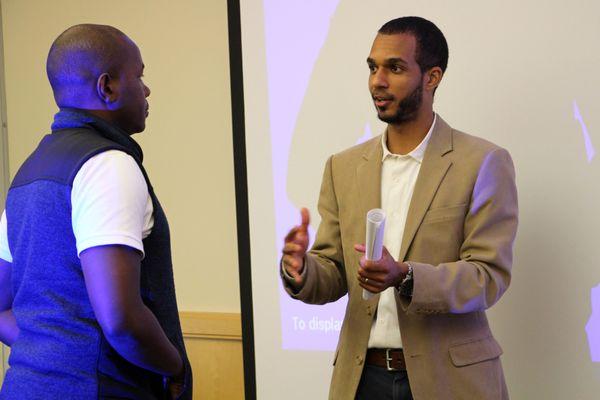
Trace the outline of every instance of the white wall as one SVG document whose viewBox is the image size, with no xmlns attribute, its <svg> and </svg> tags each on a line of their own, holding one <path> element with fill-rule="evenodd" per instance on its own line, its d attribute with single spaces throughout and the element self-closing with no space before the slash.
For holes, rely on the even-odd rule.
<svg viewBox="0 0 600 400">
<path fill-rule="evenodd" d="M 51 43 L 63 30 L 75 24 L 87 22 L 113 25 L 128 34 L 139 46 L 146 66 L 145 80 L 153 92 L 149 99 L 151 110 L 146 131 L 135 136 L 144 149 L 145 165 L 169 219 L 172 237 L 174 269 L 179 306 L 182 311 L 202 311 L 239 312 L 236 224 L 233 170 L 228 52 L 227 9 L 225 0 L 180 0 L 173 2 L 158 0 L 115 0 L 93 1 L 67 0 L 1 0 L 4 52 L 10 171 L 11 178 L 48 129 L 56 109 L 45 73 L 45 59 Z"/>
</svg>

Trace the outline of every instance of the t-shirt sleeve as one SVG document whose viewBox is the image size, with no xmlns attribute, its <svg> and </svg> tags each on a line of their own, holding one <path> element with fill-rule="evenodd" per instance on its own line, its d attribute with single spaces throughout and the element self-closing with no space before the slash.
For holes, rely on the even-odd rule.
<svg viewBox="0 0 600 400">
<path fill-rule="evenodd" d="M 84 250 L 93 247 L 107 245 L 124 245 L 135 249 L 144 254 L 142 239 L 148 234 L 149 226 L 153 223 L 152 214 L 152 204 L 145 179 L 138 165 L 130 155 L 118 150 L 111 150 L 96 155 L 83 164 L 75 177 L 71 194 L 73 231 L 75 236 L 78 255 Z"/>
<path fill-rule="evenodd" d="M 0 219 L 0 258 L 6 261 L 11 263 L 13 261 L 8 242 L 7 226 L 6 211 L 4 211 Z"/>
</svg>

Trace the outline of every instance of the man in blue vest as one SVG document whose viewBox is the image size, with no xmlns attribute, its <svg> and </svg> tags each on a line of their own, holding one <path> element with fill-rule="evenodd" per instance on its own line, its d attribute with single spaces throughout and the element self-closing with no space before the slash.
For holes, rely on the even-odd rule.
<svg viewBox="0 0 600 400">
<path fill-rule="evenodd" d="M 147 98 L 151 91 L 142 81 L 144 67 L 138 46 L 124 34 L 111 26 L 85 24 L 68 28 L 53 43 L 47 59 L 47 73 L 59 110 L 52 125 L 52 133 L 45 136 L 16 174 L 9 190 L 0 226 L 0 340 L 11 347 L 10 364 L 0 394 L 0 399 L 191 399 L 191 371 L 184 347 L 174 290 L 168 223 L 142 164 L 142 150 L 130 136 L 144 130 L 149 108 Z"/>
</svg>

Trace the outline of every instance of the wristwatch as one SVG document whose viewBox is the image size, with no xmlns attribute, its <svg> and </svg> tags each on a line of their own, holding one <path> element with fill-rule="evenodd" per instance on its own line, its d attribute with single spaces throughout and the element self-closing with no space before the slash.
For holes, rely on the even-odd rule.
<svg viewBox="0 0 600 400">
<path fill-rule="evenodd" d="M 413 289 L 413 268 L 411 264 L 407 262 L 406 263 L 408 266 L 408 271 L 405 277 L 402 281 L 398 286 L 398 290 L 400 295 L 406 296 L 408 297 L 412 297 Z"/>
</svg>

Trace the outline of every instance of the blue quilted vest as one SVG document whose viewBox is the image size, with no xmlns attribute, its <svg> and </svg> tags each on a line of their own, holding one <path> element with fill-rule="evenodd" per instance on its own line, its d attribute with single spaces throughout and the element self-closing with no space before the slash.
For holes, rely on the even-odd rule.
<svg viewBox="0 0 600 400">
<path fill-rule="evenodd" d="M 56 114 L 51 134 L 44 137 L 38 147 L 22 165 L 11 184 L 6 201 L 9 246 L 13 257 L 12 280 L 14 294 L 13 311 L 21 333 L 11 348 L 8 369 L 0 395 L 0 399 L 57 400 L 108 399 L 112 398 L 149 400 L 166 398 L 161 376 L 133 365 L 120 356 L 108 343 L 96 319 L 88 297 L 72 228 L 71 211 L 71 193 L 74 177 L 85 162 L 94 155 L 114 149 L 126 152 L 135 159 L 145 178 L 154 207 L 154 226 L 150 235 L 143 241 L 145 256 L 141 264 L 141 292 L 144 303 L 154 314 L 168 337 L 180 352 L 186 364 L 186 390 L 180 399 L 192 399 L 191 369 L 185 351 L 176 302 L 172 268 L 168 222 L 142 164 L 143 154 L 138 144 L 126 134 L 105 121 L 78 110 L 64 109 Z"/>
</svg>

